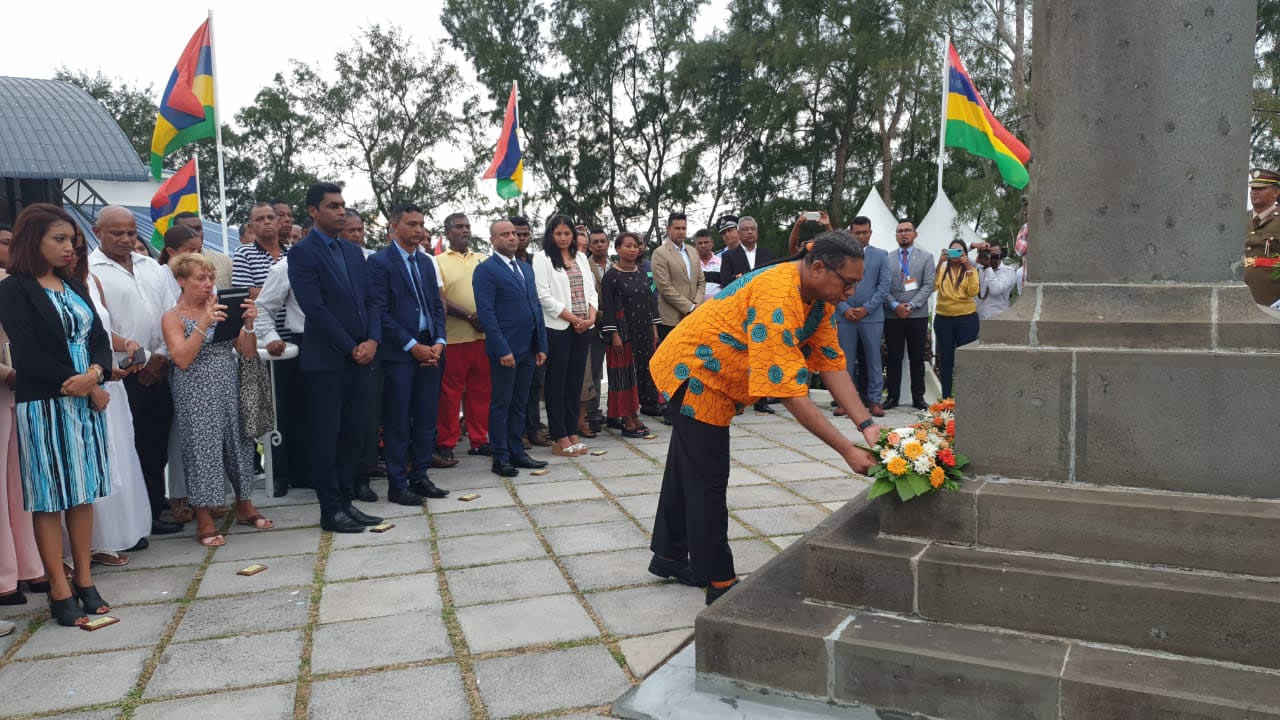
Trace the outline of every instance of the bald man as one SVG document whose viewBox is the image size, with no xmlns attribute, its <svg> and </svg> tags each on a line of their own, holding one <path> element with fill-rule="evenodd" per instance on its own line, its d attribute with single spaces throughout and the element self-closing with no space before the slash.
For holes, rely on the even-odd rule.
<svg viewBox="0 0 1280 720">
<path fill-rule="evenodd" d="M 163 521 L 159 514 L 169 506 L 165 500 L 165 469 L 168 459 L 168 439 L 173 416 L 173 408 L 168 380 L 168 352 L 161 333 L 161 317 L 176 304 L 168 271 L 151 258 L 134 251 L 138 237 L 136 221 L 132 212 L 120 206 L 108 206 L 101 211 L 92 229 L 100 244 L 89 257 L 90 272 L 100 281 L 105 302 L 110 311 L 115 334 L 138 343 L 145 352 L 145 364 L 141 371 L 127 376 L 124 381 L 133 418 L 135 446 L 142 468 L 152 515 L 152 534 L 176 533 L 182 529 L 181 524 Z"/>
</svg>

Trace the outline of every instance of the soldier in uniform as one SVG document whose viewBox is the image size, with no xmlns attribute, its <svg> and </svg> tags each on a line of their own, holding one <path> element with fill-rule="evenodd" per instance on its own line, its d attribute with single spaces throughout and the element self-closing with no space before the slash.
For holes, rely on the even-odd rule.
<svg viewBox="0 0 1280 720">
<path fill-rule="evenodd" d="M 1249 185 L 1251 208 L 1247 221 L 1248 229 L 1244 251 L 1244 279 L 1257 303 L 1265 307 L 1280 307 L 1280 280 L 1273 280 L 1272 276 L 1280 259 L 1280 207 L 1276 204 L 1280 196 L 1280 173 L 1272 170 L 1256 168 L 1251 173 Z"/>
</svg>

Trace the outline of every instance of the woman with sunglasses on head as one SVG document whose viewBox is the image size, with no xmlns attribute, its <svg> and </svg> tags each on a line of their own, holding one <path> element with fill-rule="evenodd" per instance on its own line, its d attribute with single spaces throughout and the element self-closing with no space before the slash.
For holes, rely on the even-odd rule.
<svg viewBox="0 0 1280 720">
<path fill-rule="evenodd" d="M 947 398 L 953 397 L 953 379 L 955 350 L 976 340 L 979 333 L 979 319 L 976 303 L 980 288 L 978 272 L 967 256 L 968 249 L 964 241 L 954 240 L 942 255 L 936 271 L 937 302 L 933 328 L 937 339 L 936 363 L 942 387 L 942 397 Z"/>
<path fill-rule="evenodd" d="M 110 377 L 111 342 L 93 306 L 88 288 L 74 276 L 76 226 L 68 214 L 56 206 L 40 203 L 26 207 L 16 220 L 8 267 L 10 276 L 0 283 L 0 322 L 8 332 L 16 377 L 17 419 L 24 507 L 32 513 L 36 541 L 50 583 L 49 602 L 53 618 L 63 626 L 77 626 L 89 621 L 85 613 L 102 614 L 111 610 L 94 586 L 91 573 L 93 501 L 111 493 L 105 410 L 110 398 L 103 385 Z M 62 524 L 64 513 L 74 562 L 70 584 L 64 574 Z"/>
</svg>

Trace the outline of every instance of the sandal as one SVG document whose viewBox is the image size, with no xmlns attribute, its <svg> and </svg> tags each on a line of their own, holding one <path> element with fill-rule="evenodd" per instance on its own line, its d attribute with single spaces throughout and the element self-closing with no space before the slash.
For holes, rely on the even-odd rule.
<svg viewBox="0 0 1280 720">
<path fill-rule="evenodd" d="M 32 593 L 48 593 L 51 588 L 50 580 L 46 579 L 41 581 L 30 580 L 26 581 L 28 591 Z"/>
<path fill-rule="evenodd" d="M 256 513 L 245 518 L 237 518 L 237 524 L 254 528 L 260 530 L 270 529 L 274 526 L 272 521 L 260 514 Z"/>
<path fill-rule="evenodd" d="M 196 533 L 196 541 L 203 546 L 208 547 L 220 547 L 225 545 L 225 538 L 217 530 L 207 533 Z"/>
<path fill-rule="evenodd" d="M 170 512 L 175 522 L 184 524 L 194 519 L 194 509 L 184 500 L 170 500 Z"/>
<path fill-rule="evenodd" d="M 635 427 L 637 428 L 625 429 L 622 432 L 622 436 L 626 438 L 635 439 L 642 439 L 648 435 L 648 433 L 646 429 L 642 427 Z"/>
<path fill-rule="evenodd" d="M 567 448 L 567 451 L 571 453 L 571 456 L 581 456 L 586 454 L 589 452 L 589 448 L 583 443 L 577 443 Z"/>
<path fill-rule="evenodd" d="M 104 600 L 93 585 L 85 587 L 79 587 L 73 582 L 71 585 L 73 596 L 78 599 L 82 608 L 86 613 L 99 615 L 108 613 L 111 609 L 110 604 Z"/>
<path fill-rule="evenodd" d="M 79 626 L 88 621 L 88 617 L 81 610 L 77 602 L 77 597 L 73 594 L 59 600 L 54 600 L 50 595 L 49 604 L 51 614 L 60 626 L 73 627 Z"/>
<path fill-rule="evenodd" d="M 91 565 L 103 565 L 111 567 L 120 567 L 128 564 L 129 560 L 127 556 L 123 555 L 118 555 L 103 552 L 99 553 L 94 553 L 91 557 Z"/>
<path fill-rule="evenodd" d="M 209 507 L 208 510 L 211 517 L 215 520 L 219 520 L 226 516 L 228 510 L 226 506 Z"/>
<path fill-rule="evenodd" d="M 554 456 L 567 457 L 572 457 L 577 456 L 573 449 L 577 447 L 572 445 L 562 448 L 554 443 L 551 448 L 552 453 Z"/>
</svg>

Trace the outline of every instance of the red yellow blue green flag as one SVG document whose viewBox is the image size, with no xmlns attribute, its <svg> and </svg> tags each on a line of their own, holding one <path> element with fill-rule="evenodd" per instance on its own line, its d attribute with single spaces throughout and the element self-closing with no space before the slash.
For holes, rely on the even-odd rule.
<svg viewBox="0 0 1280 720">
<path fill-rule="evenodd" d="M 157 250 L 162 249 L 164 233 L 171 227 L 175 216 L 183 212 L 193 212 L 199 214 L 200 209 L 196 171 L 196 162 L 193 157 L 180 170 L 163 183 L 153 197 L 150 204 L 150 213 L 154 227 L 151 245 Z"/>
<path fill-rule="evenodd" d="M 964 149 L 973 154 L 993 160 L 1006 184 L 1020 189 L 1030 182 L 1026 166 L 1030 158 L 1030 152 L 1026 146 L 1004 128 L 995 118 L 977 90 L 959 57 L 954 45 L 948 44 L 948 53 L 945 145 Z"/>
<path fill-rule="evenodd" d="M 160 181 L 163 159 L 168 155 L 197 140 L 215 137 L 216 127 L 214 84 L 210 24 L 207 19 L 193 35 L 183 51 L 165 89 L 159 108 L 151 146 L 150 164 L 153 177 Z"/>
<path fill-rule="evenodd" d="M 517 87 L 514 82 L 506 108 L 502 131 L 498 141 L 494 158 L 482 177 L 484 179 L 496 179 L 496 193 L 505 200 L 518 197 L 522 194 L 523 180 L 523 170 L 522 151 L 518 134 L 519 125 L 518 118 L 518 102 Z"/>
</svg>

